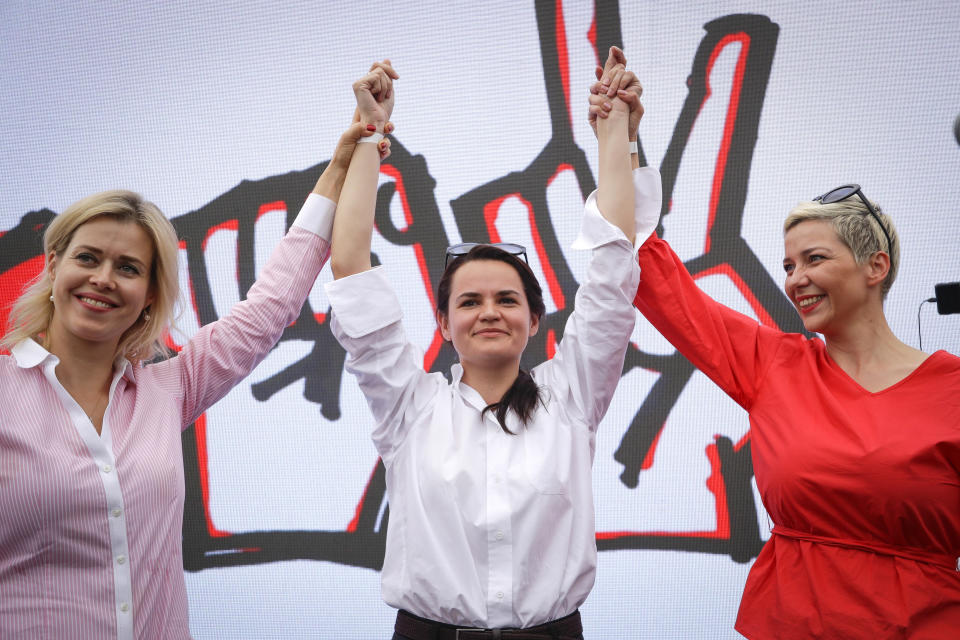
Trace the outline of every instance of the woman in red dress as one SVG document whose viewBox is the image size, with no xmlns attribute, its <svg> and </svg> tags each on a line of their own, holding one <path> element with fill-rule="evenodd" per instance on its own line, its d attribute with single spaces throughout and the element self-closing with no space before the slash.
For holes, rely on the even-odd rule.
<svg viewBox="0 0 960 640">
<path fill-rule="evenodd" d="M 702 292 L 669 246 L 652 232 L 638 253 L 641 277 L 634 305 L 686 357 L 750 414 L 754 474 L 764 505 L 774 524 L 772 535 L 749 572 L 735 628 L 749 639 L 880 638 L 942 639 L 960 636 L 960 358 L 941 350 L 929 355 L 905 344 L 889 329 L 882 303 L 895 278 L 900 255 L 899 238 L 890 218 L 864 197 L 857 185 L 846 185 L 793 208 L 784 223 L 784 289 L 808 331 L 820 334 L 823 339 L 779 331 L 723 306 Z M 617 51 L 599 73 L 590 98 L 591 118 L 604 117 L 611 97 L 617 94 L 625 61 Z M 652 231 L 658 220 L 637 221 L 637 232 Z M 634 172 L 657 172 L 648 166 Z"/>
</svg>

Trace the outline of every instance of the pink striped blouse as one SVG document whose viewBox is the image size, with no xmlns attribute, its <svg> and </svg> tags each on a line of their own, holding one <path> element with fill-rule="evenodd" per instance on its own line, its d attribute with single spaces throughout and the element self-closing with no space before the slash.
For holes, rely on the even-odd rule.
<svg viewBox="0 0 960 640">
<path fill-rule="evenodd" d="M 58 359 L 30 339 L 17 344 L 9 356 L 0 356 L 0 377 L 3 399 L 0 403 L 0 639 L 189 638 L 188 613 L 181 549 L 184 483 L 180 433 L 262 361 L 298 313 L 329 253 L 329 241 L 335 204 L 312 193 L 289 231 L 276 248 L 246 297 L 226 317 L 203 327 L 175 358 L 146 366 L 117 361 L 101 435 L 54 375 Z"/>
</svg>

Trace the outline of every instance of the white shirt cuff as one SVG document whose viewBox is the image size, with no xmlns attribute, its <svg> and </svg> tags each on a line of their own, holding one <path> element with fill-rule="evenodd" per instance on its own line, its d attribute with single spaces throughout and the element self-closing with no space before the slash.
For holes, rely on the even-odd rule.
<svg viewBox="0 0 960 640">
<path fill-rule="evenodd" d="M 315 193 L 310 193 L 292 225 L 298 226 L 323 238 L 329 242 L 331 239 L 336 203 L 328 198 Z"/>
<path fill-rule="evenodd" d="M 633 171 L 633 179 L 635 191 L 635 206 L 634 210 L 636 233 L 633 243 L 635 253 L 653 232 L 658 224 L 662 201 L 662 189 L 659 171 L 653 167 L 641 167 Z M 585 212 L 581 225 L 580 233 L 572 245 L 573 249 L 592 249 L 624 237 L 622 232 L 614 225 L 605 219 L 600 212 L 596 202 L 597 191 L 593 191 L 588 198 L 585 207 Z"/>
<path fill-rule="evenodd" d="M 381 265 L 366 271 L 361 272 L 326 283 L 324 287 L 335 318 L 348 337 L 357 338 L 367 335 L 402 319 L 402 310 L 395 292 L 386 278 L 386 273 Z"/>
</svg>

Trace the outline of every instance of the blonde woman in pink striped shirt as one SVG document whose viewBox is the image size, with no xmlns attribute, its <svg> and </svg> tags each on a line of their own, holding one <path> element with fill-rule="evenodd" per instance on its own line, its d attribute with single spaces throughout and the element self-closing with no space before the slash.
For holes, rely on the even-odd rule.
<svg viewBox="0 0 960 640">
<path fill-rule="evenodd" d="M 370 134 L 356 121 L 340 139 L 334 157 L 247 295 L 227 316 L 203 327 L 176 356 L 145 366 L 144 361 L 166 353 L 162 343 L 178 293 L 177 240 L 173 227 L 156 206 L 130 191 L 109 191 L 89 196 L 70 206 L 51 223 L 44 234 L 45 269 L 13 306 L 9 331 L 0 343 L 11 355 L 0 355 L 0 381 L 5 397 L 0 406 L 0 636 L 4 640 L 47 638 L 189 638 L 188 611 L 182 564 L 181 535 L 184 493 L 180 432 L 244 378 L 271 350 L 287 325 L 293 322 L 328 255 L 335 204 L 357 140 Z M 381 158 L 389 154 L 389 141 L 378 143 Z"/>
</svg>

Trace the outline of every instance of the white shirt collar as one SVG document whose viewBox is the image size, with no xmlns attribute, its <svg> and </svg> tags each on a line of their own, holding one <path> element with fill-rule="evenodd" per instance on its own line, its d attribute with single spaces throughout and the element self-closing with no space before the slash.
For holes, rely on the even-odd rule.
<svg viewBox="0 0 960 640">
<path fill-rule="evenodd" d="M 18 366 L 25 369 L 35 367 L 51 361 L 55 367 L 60 362 L 58 357 L 47 350 L 33 339 L 27 338 L 18 343 L 11 348 L 10 352 L 16 361 Z M 131 382 L 135 382 L 134 367 L 130 361 L 122 356 L 118 356 L 114 362 L 113 371 L 121 370 L 124 378 Z"/>
</svg>

